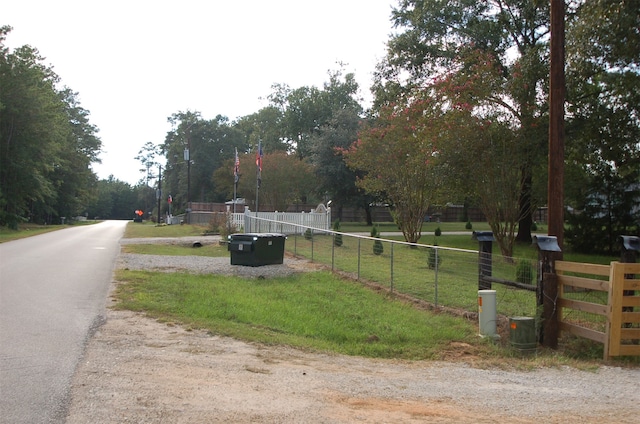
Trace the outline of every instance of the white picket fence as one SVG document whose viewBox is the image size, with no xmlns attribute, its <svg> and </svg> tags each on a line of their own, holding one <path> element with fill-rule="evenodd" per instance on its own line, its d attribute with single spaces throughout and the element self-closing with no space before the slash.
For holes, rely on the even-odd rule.
<svg viewBox="0 0 640 424">
<path fill-rule="evenodd" d="M 314 211 L 294 213 L 295 212 L 253 212 L 246 208 L 244 213 L 237 213 L 233 214 L 233 221 L 237 228 L 242 228 L 245 233 L 271 233 L 294 234 L 301 234 L 308 228 L 319 230 L 331 230 L 331 209 L 329 208 L 324 211 L 318 212 Z"/>
</svg>

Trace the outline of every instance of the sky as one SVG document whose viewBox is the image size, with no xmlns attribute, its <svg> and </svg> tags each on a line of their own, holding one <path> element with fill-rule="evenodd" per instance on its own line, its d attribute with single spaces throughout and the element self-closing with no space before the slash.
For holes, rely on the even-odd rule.
<svg viewBox="0 0 640 424">
<path fill-rule="evenodd" d="M 198 111 L 205 120 L 221 115 L 233 120 L 256 112 L 265 106 L 273 84 L 285 84 L 294 89 L 303 86 L 321 87 L 328 79 L 328 72 L 340 69 L 338 62 L 345 63 L 344 71 L 354 73 L 365 101 L 372 99 L 369 91 L 375 66 L 385 56 L 386 44 L 392 31 L 390 16 L 395 0 L 183 0 L 179 1 L 147 0 L 22 0 L 3 2 L 0 24 L 14 27 L 5 40 L 10 50 L 26 44 L 36 48 L 61 79 L 61 84 L 78 93 L 79 104 L 90 113 L 89 121 L 99 129 L 98 136 L 102 142 L 101 164 L 92 166 L 100 179 L 113 177 L 134 185 L 143 177 L 140 163 L 134 159 L 145 143 L 162 144 L 171 127 L 166 118 L 180 111 Z"/>
</svg>

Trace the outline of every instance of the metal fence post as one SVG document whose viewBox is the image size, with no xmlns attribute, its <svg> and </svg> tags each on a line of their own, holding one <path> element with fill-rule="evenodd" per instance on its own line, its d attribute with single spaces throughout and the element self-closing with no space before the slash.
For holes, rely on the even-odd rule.
<svg viewBox="0 0 640 424">
<path fill-rule="evenodd" d="M 358 238 L 358 242 L 357 269 L 357 277 L 358 281 L 360 280 L 360 276 L 361 258 L 361 240 L 362 239 Z"/>
<path fill-rule="evenodd" d="M 332 272 L 334 271 L 335 255 L 335 240 L 336 234 L 334 231 L 332 234 Z"/>
<path fill-rule="evenodd" d="M 438 305 L 438 255 L 438 249 L 436 245 L 435 247 L 435 296 L 434 303 L 437 308 Z"/>
<path fill-rule="evenodd" d="M 390 270 L 391 282 L 390 289 L 391 293 L 393 293 L 394 283 L 394 271 L 393 267 L 394 263 L 394 243 L 389 243 L 391 244 L 390 253 Z"/>
</svg>

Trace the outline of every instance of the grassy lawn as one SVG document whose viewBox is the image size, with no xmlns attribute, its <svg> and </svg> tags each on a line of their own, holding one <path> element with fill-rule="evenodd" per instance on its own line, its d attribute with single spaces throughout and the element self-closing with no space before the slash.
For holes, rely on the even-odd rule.
<svg viewBox="0 0 640 424">
<path fill-rule="evenodd" d="M 269 344 L 283 344 L 305 349 L 371 357 L 413 359 L 439 359 L 453 341 L 466 343 L 488 356 L 496 350 L 495 346 L 477 337 L 475 326 L 468 321 L 443 314 L 433 314 L 367 289 L 357 284 L 346 282 L 330 272 L 316 272 L 300 274 L 285 278 L 261 279 L 248 279 L 221 276 L 119 271 L 116 278 L 126 284 L 120 284 L 116 295 L 119 299 L 118 308 L 140 311 L 163 321 L 177 321 L 184 325 L 207 329 L 216 334 Z"/>
<path fill-rule="evenodd" d="M 202 235 L 206 227 L 194 225 L 162 225 L 158 226 L 152 222 L 137 223 L 131 222 L 126 227 L 124 238 L 168 237 L 174 237 L 197 236 Z"/>
</svg>

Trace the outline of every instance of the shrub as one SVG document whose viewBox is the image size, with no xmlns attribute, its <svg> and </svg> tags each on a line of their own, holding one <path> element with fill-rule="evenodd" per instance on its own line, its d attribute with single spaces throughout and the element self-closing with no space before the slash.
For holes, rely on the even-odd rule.
<svg viewBox="0 0 640 424">
<path fill-rule="evenodd" d="M 533 278 L 533 266 L 529 260 L 521 260 L 517 262 L 516 271 L 516 281 L 521 283 L 528 284 L 532 284 Z"/>
<path fill-rule="evenodd" d="M 304 234 L 304 238 L 307 240 L 312 240 L 313 236 L 313 234 L 311 230 L 311 228 L 307 228 Z"/>
<path fill-rule="evenodd" d="M 224 218 L 221 214 L 217 213 L 213 213 L 210 218 L 206 232 L 208 234 L 219 234 L 220 230 L 220 227 L 224 225 Z"/>
<path fill-rule="evenodd" d="M 538 228 L 536 222 L 532 222 L 531 227 L 531 231 L 537 231 Z"/>
<path fill-rule="evenodd" d="M 465 227 L 467 230 L 471 230 L 472 228 L 472 223 L 469 221 L 468 220 L 465 226 Z"/>
<path fill-rule="evenodd" d="M 440 227 L 437 227 L 434 233 L 436 237 L 437 236 L 441 236 L 442 233 Z"/>
<path fill-rule="evenodd" d="M 383 253 L 384 249 L 382 242 L 378 239 L 374 241 L 373 248 L 373 253 L 376 255 L 380 255 Z"/>
<path fill-rule="evenodd" d="M 373 246 L 373 253 L 376 255 L 380 255 L 383 253 L 384 249 L 382 242 L 379 240 L 375 240 Z M 379 238 L 380 236 L 377 226 L 373 225 L 371 232 L 371 237 Z"/>
</svg>

